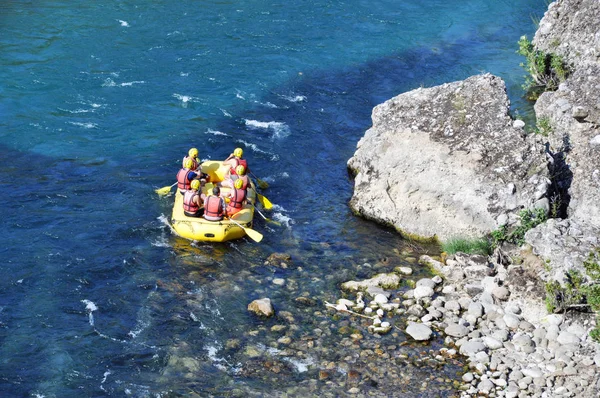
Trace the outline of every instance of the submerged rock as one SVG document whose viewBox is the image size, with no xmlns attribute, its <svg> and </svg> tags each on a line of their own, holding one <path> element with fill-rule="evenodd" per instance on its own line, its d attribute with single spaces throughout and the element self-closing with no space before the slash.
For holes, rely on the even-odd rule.
<svg viewBox="0 0 600 398">
<path fill-rule="evenodd" d="M 275 312 L 270 299 L 268 298 L 261 298 L 263 299 L 258 299 L 251 302 L 247 307 L 249 311 L 261 317 L 269 317 L 273 316 Z"/>
</svg>

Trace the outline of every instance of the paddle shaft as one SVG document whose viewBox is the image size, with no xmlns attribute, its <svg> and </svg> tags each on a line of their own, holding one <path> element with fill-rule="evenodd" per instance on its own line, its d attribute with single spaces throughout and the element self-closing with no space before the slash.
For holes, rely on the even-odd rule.
<svg viewBox="0 0 600 398">
<path fill-rule="evenodd" d="M 248 236 L 252 239 L 257 242 L 261 241 L 263 237 L 259 232 L 249 228 L 243 226 L 231 218 L 229 218 L 230 221 L 237 225 L 244 230 L 247 235 Z"/>
</svg>

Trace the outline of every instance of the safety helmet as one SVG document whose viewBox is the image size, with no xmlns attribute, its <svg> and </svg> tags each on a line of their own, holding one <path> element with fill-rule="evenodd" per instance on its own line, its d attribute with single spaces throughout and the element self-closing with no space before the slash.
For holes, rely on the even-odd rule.
<svg viewBox="0 0 600 398">
<path fill-rule="evenodd" d="M 190 185 L 193 190 L 198 190 L 200 186 L 200 181 L 198 180 L 192 180 Z"/>
<path fill-rule="evenodd" d="M 184 164 L 184 168 L 189 169 L 191 169 L 193 167 L 194 163 L 192 159 L 191 158 L 187 158 Z"/>
<path fill-rule="evenodd" d="M 190 157 L 195 158 L 199 157 L 198 156 L 198 149 L 196 148 L 191 148 L 188 153 Z"/>
<path fill-rule="evenodd" d="M 245 167 L 242 165 L 238 165 L 237 167 L 236 165 L 235 171 L 237 175 L 244 175 L 246 170 L 245 171 Z"/>
<path fill-rule="evenodd" d="M 242 179 L 236 179 L 234 183 L 234 187 L 237 189 L 241 189 L 243 185 L 243 183 Z"/>
<path fill-rule="evenodd" d="M 243 152 L 242 148 L 236 148 L 233 153 L 235 157 L 240 158 L 243 156 Z"/>
</svg>

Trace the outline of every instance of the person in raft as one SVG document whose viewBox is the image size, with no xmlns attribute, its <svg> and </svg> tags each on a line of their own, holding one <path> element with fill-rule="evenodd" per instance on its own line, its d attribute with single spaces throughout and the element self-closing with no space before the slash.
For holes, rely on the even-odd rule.
<svg viewBox="0 0 600 398">
<path fill-rule="evenodd" d="M 242 188 L 243 186 L 243 182 L 240 178 L 234 181 L 234 188 L 228 193 L 225 200 L 230 199 L 227 205 L 226 212 L 227 216 L 230 217 L 235 214 L 242 210 L 244 202 L 246 203 L 247 190 Z"/>
<path fill-rule="evenodd" d="M 204 212 L 202 199 L 198 192 L 200 188 L 200 181 L 196 179 L 191 181 L 190 185 L 190 189 L 185 192 L 183 200 L 183 204 L 184 214 L 189 217 L 201 217 Z"/>
<path fill-rule="evenodd" d="M 194 171 L 198 170 L 200 166 L 200 162 L 198 158 L 198 149 L 196 148 L 192 148 L 188 151 L 188 155 L 184 156 L 183 160 L 182 161 L 182 167 L 185 167 L 186 160 L 190 159 L 194 162 L 193 163 L 191 170 Z"/>
<path fill-rule="evenodd" d="M 223 219 L 225 208 L 224 200 L 220 196 L 220 190 L 218 186 L 214 186 L 212 190 L 212 194 L 204 199 L 204 219 L 211 221 L 219 221 Z"/>
<path fill-rule="evenodd" d="M 179 170 L 176 177 L 179 190 L 182 195 L 188 190 L 190 189 L 190 185 L 193 180 L 199 179 L 202 184 L 210 180 L 208 174 L 200 172 L 198 173 L 192 170 L 194 164 L 192 159 L 187 159 L 185 163 L 183 168 Z"/>
<path fill-rule="evenodd" d="M 241 180 L 243 185 L 242 184 L 242 189 L 247 190 L 249 183 L 249 177 L 247 176 L 245 167 L 243 165 L 239 165 L 235 168 L 236 173 L 231 175 L 220 184 L 223 186 L 233 188 L 234 184 L 237 180 Z"/>
<path fill-rule="evenodd" d="M 230 174 L 235 174 L 235 168 L 240 165 L 243 165 L 246 170 L 248 170 L 247 160 L 243 159 L 242 160 L 243 152 L 242 148 L 235 148 L 235 150 L 229 155 L 227 159 L 225 159 L 223 163 L 229 165 L 230 167 L 225 177 L 228 178 Z"/>
</svg>

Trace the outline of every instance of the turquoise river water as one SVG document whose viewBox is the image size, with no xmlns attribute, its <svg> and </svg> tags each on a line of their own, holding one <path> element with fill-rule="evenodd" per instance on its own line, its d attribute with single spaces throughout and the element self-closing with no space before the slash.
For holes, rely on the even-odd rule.
<svg viewBox="0 0 600 398">
<path fill-rule="evenodd" d="M 547 5 L 543 0 L 456 1 L 426 0 L 267 1 L 247 0 L 116 1 L 8 0 L 0 3 L 0 223 L 0 397 L 344 396 L 355 381 L 362 394 L 411 397 L 453 395 L 451 381 L 460 378 L 461 360 L 433 366 L 425 357 L 442 343 L 442 336 L 424 346 L 411 343 L 401 331 L 378 337 L 367 333 L 365 324 L 327 312 L 323 303 L 341 298 L 339 283 L 405 264 L 420 253 L 436 254 L 436 248 L 405 243 L 395 232 L 353 216 L 347 205 L 353 186 L 345 165 L 370 123 L 372 107 L 402 92 L 490 72 L 505 78 L 514 111 L 527 117 L 532 111 L 521 95 L 523 76 L 516 44 L 522 34 L 532 35 Z M 167 225 L 173 197 L 158 197 L 153 190 L 173 183 L 183 155 L 192 145 L 200 148 L 200 158 L 223 159 L 237 146 L 242 146 L 255 174 L 271 184 L 263 193 L 276 205 L 267 215 L 281 225 L 257 218 L 254 228 L 265 235 L 260 245 L 248 239 L 216 245 L 191 242 L 172 235 Z M 271 297 L 280 316 L 263 322 L 247 314 L 246 304 L 258 297 Z M 294 265 L 284 269 L 263 265 L 272 252 L 290 253 Z M 377 354 L 377 370 L 359 360 Z M 297 305 L 300 296 L 314 300 L 311 307 Z M 363 339 L 348 344 L 350 333 L 360 334 Z M 284 285 L 271 283 L 275 277 L 286 280 Z M 417 276 L 428 274 L 416 266 Z"/>
</svg>

